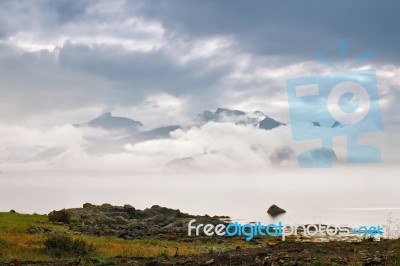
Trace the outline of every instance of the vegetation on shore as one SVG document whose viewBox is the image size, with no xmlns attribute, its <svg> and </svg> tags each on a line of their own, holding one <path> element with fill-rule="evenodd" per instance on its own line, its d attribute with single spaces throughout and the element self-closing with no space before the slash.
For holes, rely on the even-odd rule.
<svg viewBox="0 0 400 266">
<path fill-rule="evenodd" d="M 236 239 L 226 242 L 218 243 L 212 242 L 208 243 L 200 242 L 187 242 L 157 239 L 151 237 L 145 238 L 125 240 L 114 236 L 95 236 L 87 235 L 71 230 L 68 225 L 60 223 L 54 223 L 50 222 L 47 215 L 32 214 L 32 215 L 13 212 L 2 212 L 0 215 L 0 262 L 16 259 L 24 261 L 45 261 L 57 259 L 77 259 L 80 257 L 88 257 L 96 259 L 100 261 L 120 257 L 158 257 L 163 258 L 175 256 L 178 247 L 179 255 L 198 254 L 233 249 L 239 246 L 243 248 L 252 247 L 248 242 Z M 57 241 L 61 244 L 57 247 Z"/>
<path fill-rule="evenodd" d="M 362 239 L 358 242 L 308 242 L 300 239 L 290 238 L 283 242 L 279 238 L 267 237 L 259 238 L 249 242 L 239 238 L 210 238 L 173 236 L 174 233 L 185 234 L 182 229 L 185 224 L 184 219 L 192 219 L 193 216 L 157 206 L 144 210 L 134 210 L 131 206 L 120 207 L 107 204 L 99 206 L 86 205 L 82 208 L 55 211 L 48 215 L 30 214 L 20 214 L 14 211 L 0 213 L 0 265 L 191 265 L 400 265 L 400 241 L 368 238 Z M 135 228 L 143 222 L 159 228 L 165 223 L 166 232 L 160 229 L 152 231 L 142 225 L 141 230 L 147 233 L 155 233 L 146 235 L 136 231 L 129 231 L 129 225 Z M 217 217 L 203 216 L 195 217 L 212 221 Z M 124 209 L 128 210 L 131 216 L 122 217 Z M 109 235 L 99 234 L 97 229 L 107 231 Z M 116 225 L 109 225 L 110 221 L 120 222 Z M 131 237 L 134 233 L 137 237 Z"/>
</svg>

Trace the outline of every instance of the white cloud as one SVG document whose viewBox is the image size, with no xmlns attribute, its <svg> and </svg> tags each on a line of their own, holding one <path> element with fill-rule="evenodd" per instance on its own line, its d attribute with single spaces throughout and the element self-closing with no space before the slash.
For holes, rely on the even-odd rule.
<svg viewBox="0 0 400 266">
<path fill-rule="evenodd" d="M 236 125 L 232 123 L 209 123 L 201 127 L 194 127 L 186 131 L 180 129 L 172 133 L 171 139 L 152 140 L 132 145 L 127 145 L 126 150 L 114 151 L 92 154 L 85 149 L 94 143 L 89 139 L 98 139 L 95 145 L 110 137 L 100 130 L 87 128 L 77 128 L 67 125 L 42 131 L 20 127 L 12 127 L 4 126 L 0 127 L 1 134 L 7 136 L 0 143 L 1 158 L 3 162 L 2 167 L 7 171 L 28 171 L 34 164 L 34 170 L 46 171 L 51 170 L 66 171 L 123 172 L 127 173 L 134 172 L 158 171 L 163 172 L 171 160 L 194 156 L 195 164 L 203 169 L 226 169 L 226 167 L 234 169 L 245 169 L 268 168 L 271 164 L 269 157 L 277 149 L 287 145 L 282 139 L 282 135 L 288 136 L 288 128 L 279 128 L 274 131 L 266 131 L 258 129 L 252 126 Z M 51 154 L 47 157 L 37 156 L 43 152 L 54 148 L 61 149 L 57 154 Z"/>
<path fill-rule="evenodd" d="M 289 127 L 284 127 L 268 132 L 249 127 L 230 124 L 208 124 L 200 128 L 174 132 L 173 139 L 148 141 L 133 146 L 121 153 L 90 154 L 85 149 L 92 139 L 101 139 L 109 137 L 105 132 L 87 129 L 77 129 L 63 123 L 84 123 L 109 109 L 115 114 L 141 120 L 147 129 L 173 124 L 190 125 L 192 116 L 206 109 L 228 107 L 246 111 L 260 110 L 272 117 L 289 124 L 285 83 L 288 78 L 320 74 L 331 71 L 312 60 L 311 51 L 317 45 L 327 46 L 325 42 L 314 42 L 311 48 L 301 40 L 293 44 L 284 32 L 278 42 L 272 37 L 278 29 L 265 23 L 266 28 L 258 27 L 264 16 L 243 21 L 234 18 L 232 26 L 222 23 L 221 12 L 216 12 L 222 5 L 215 3 L 215 9 L 209 9 L 200 2 L 186 8 L 196 8 L 195 12 L 181 16 L 181 7 L 174 4 L 156 6 L 152 16 L 148 10 L 153 8 L 147 2 L 105 1 L 39 1 L 29 2 L 13 1 L 0 4 L 0 118 L 4 124 L 0 126 L 2 158 L 27 159 L 47 148 L 59 148 L 64 151 L 53 158 L 50 166 L 46 160 L 35 162 L 34 167 L 42 168 L 130 171 L 164 166 L 169 160 L 196 155 L 196 163 L 202 167 L 243 168 L 250 169 L 269 167 L 271 154 L 278 148 L 290 146 L 297 151 L 303 144 L 291 142 Z M 370 64 L 377 69 L 383 121 L 390 125 L 388 135 L 398 131 L 393 124 L 400 123 L 398 111 L 399 95 L 399 68 L 395 62 L 377 61 Z M 393 146 L 387 137 L 378 140 L 389 150 Z M 23 165 L 15 164 L 9 169 L 18 169 Z M 200 16 L 207 11 L 211 16 Z M 390 159 L 395 157 L 391 149 Z M 26 162 L 27 169 L 33 165 Z M 233 19 L 227 12 L 227 19 Z"/>
</svg>

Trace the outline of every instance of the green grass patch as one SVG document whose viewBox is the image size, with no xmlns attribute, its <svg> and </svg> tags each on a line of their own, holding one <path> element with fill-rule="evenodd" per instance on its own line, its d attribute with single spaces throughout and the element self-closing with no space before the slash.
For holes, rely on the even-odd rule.
<svg viewBox="0 0 400 266">
<path fill-rule="evenodd" d="M 318 246 L 314 247 L 313 249 L 315 253 L 319 253 L 323 254 L 328 252 L 327 251 L 324 247 Z"/>
<path fill-rule="evenodd" d="M 22 214 L 10 212 L 0 212 L 0 232 L 26 233 L 28 229 L 33 226 L 38 227 L 44 227 L 49 229 L 65 231 L 67 228 L 66 226 L 53 224 L 48 221 L 47 215 L 43 215 L 35 214 L 32 215 L 28 214 Z"/>
</svg>

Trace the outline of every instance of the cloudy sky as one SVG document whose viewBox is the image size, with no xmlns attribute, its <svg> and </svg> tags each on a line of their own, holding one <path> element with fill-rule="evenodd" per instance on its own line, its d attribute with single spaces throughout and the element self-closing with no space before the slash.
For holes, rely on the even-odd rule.
<svg viewBox="0 0 400 266">
<path fill-rule="evenodd" d="M 157 204 L 179 208 L 196 213 L 231 214 L 240 217 L 264 217 L 266 204 L 281 203 L 292 213 L 321 214 L 328 206 L 338 208 L 358 207 L 379 208 L 398 207 L 398 193 L 400 109 L 400 15 L 400 4 L 397 0 L 377 1 L 329 1 L 308 0 L 304 1 L 174 0 L 113 1 L 103 0 L 3 0 L 0 6 L 0 208 L 36 212 L 80 205 L 85 202 L 124 204 L 128 202 L 141 208 Z M 309 144 L 292 140 L 285 82 L 291 78 L 319 75 L 338 71 L 317 61 L 316 54 L 322 52 L 336 64 L 341 62 L 338 41 L 346 38 L 349 44 L 347 54 L 348 66 L 366 50 L 371 49 L 374 55 L 359 66 L 344 71 L 373 68 L 377 74 L 381 110 L 384 130 L 361 137 L 359 141 L 376 146 L 382 153 L 382 164 L 365 166 L 342 165 L 329 169 L 304 171 L 297 167 L 296 155 L 304 150 L 321 147 L 318 141 Z M 105 112 L 142 121 L 145 130 L 167 125 L 178 124 L 184 127 L 173 132 L 170 138 L 129 144 L 115 148 L 116 135 L 104 130 L 87 127 L 78 128 L 71 125 L 85 123 Z M 258 110 L 288 125 L 269 131 L 259 129 L 251 125 L 238 125 L 234 123 L 209 123 L 196 127 L 190 127 L 193 117 L 205 110 L 215 110 L 218 106 L 250 112 Z M 187 157 L 194 158 L 196 162 L 187 169 L 165 167 L 169 162 Z M 340 160 L 347 154 L 345 138 L 334 139 L 334 148 Z M 330 214 L 329 222 L 345 214 Z M 308 222 L 325 221 L 320 216 Z M 357 215 L 353 210 L 346 219 Z M 374 196 L 377 190 L 381 191 L 377 200 Z M 92 151 L 104 147 L 101 153 Z M 108 150 L 111 141 L 114 146 Z"/>
<path fill-rule="evenodd" d="M 0 78 L 1 102 L 0 118 L 3 123 L 49 122 L 54 124 L 68 119 L 81 123 L 107 109 L 134 117 L 145 115 L 132 113 L 129 109 L 140 104 L 142 108 L 153 109 L 157 106 L 181 110 L 179 114 L 174 112 L 170 115 L 195 114 L 205 109 L 221 106 L 242 108 L 247 110 L 260 109 L 268 114 L 284 117 L 285 109 L 285 80 L 292 77 L 329 71 L 315 61 L 315 54 L 320 51 L 334 60 L 339 60 L 337 41 L 344 38 L 349 40 L 349 62 L 370 47 L 375 56 L 367 63 L 381 72 L 382 94 L 394 105 L 398 100 L 398 72 L 400 36 L 398 11 L 399 5 L 396 1 L 379 2 L 375 1 L 338 1 L 328 5 L 319 1 L 306 1 L 295 7 L 288 1 L 254 1 L 250 6 L 247 2 L 239 1 L 98 1 L 37 0 L 33 1 L 0 1 Z"/>
<path fill-rule="evenodd" d="M 261 110 L 268 115 L 289 124 L 285 82 L 289 78 L 333 72 L 315 59 L 318 52 L 323 52 L 336 63 L 340 62 L 338 39 L 349 40 L 348 59 L 350 64 L 367 49 L 372 49 L 374 55 L 361 67 L 373 68 L 377 71 L 383 121 L 389 135 L 396 135 L 400 117 L 398 112 L 400 99 L 399 78 L 400 71 L 398 51 L 400 36 L 398 12 L 400 5 L 397 1 L 337 1 L 328 4 L 320 1 L 305 1 L 295 6 L 290 1 L 255 1 L 250 4 L 244 1 L 120 1 L 20 0 L 22 1 L 0 1 L 0 126 L 3 137 L 1 150 L 9 155 L 15 145 L 58 147 L 83 148 L 87 136 L 98 136 L 105 132 L 83 132 L 71 127 L 70 123 L 83 123 L 107 111 L 141 121 L 149 128 L 163 125 L 188 123 L 192 117 L 204 110 L 225 107 L 249 111 Z M 187 153 L 177 152 L 174 156 L 201 153 L 205 148 L 201 146 Z M 153 145 L 161 147 L 159 142 Z"/>
</svg>

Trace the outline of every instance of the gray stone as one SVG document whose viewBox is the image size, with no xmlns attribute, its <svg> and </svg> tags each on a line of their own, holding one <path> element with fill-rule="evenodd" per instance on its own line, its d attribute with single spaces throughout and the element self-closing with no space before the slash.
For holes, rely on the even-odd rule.
<svg viewBox="0 0 400 266">
<path fill-rule="evenodd" d="M 267 213 L 271 215 L 272 216 L 276 216 L 287 212 L 283 209 L 274 204 L 272 205 L 271 205 L 267 211 Z"/>
</svg>

